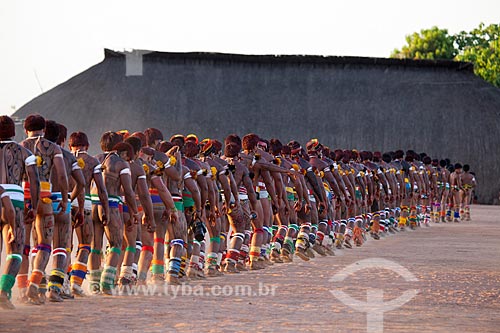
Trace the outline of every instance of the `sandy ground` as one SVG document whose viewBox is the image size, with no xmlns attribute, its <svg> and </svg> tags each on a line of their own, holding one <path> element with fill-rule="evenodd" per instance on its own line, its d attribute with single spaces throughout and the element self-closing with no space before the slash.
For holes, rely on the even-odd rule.
<svg viewBox="0 0 500 333">
<path fill-rule="evenodd" d="M 384 313 L 383 320 L 384 332 L 500 332 L 500 206 L 472 206 L 473 222 L 439 224 L 386 237 L 378 241 L 371 239 L 360 248 L 340 250 L 335 257 L 317 258 L 305 263 L 298 258 L 291 264 L 275 265 L 262 271 L 256 271 L 192 282 L 183 290 L 167 290 L 168 295 L 138 296 L 97 296 L 68 300 L 63 303 L 38 306 L 16 304 L 17 309 L 12 311 L 0 310 L 0 332 L 52 331 L 57 332 L 116 332 L 120 331 L 169 332 L 197 331 L 202 332 L 320 331 L 331 332 L 367 332 L 367 316 L 365 312 L 358 312 L 335 298 L 330 291 L 343 291 L 362 302 L 366 302 L 368 290 L 383 290 L 385 303 L 412 289 L 418 290 L 418 294 L 404 305 Z M 349 276 L 343 281 L 332 282 L 331 278 L 351 264 L 364 267 L 359 260 L 382 258 L 401 265 L 414 275 L 418 281 L 411 282 L 384 267 L 363 269 Z M 241 285 L 251 288 L 250 294 L 241 295 L 242 289 Z"/>
</svg>

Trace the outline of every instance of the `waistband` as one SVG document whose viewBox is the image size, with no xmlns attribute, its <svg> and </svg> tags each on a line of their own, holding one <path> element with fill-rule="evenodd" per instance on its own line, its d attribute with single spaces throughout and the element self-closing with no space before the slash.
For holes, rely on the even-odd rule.
<svg viewBox="0 0 500 333">
<path fill-rule="evenodd" d="M 56 214 L 60 213 L 59 204 L 63 199 L 61 192 L 53 192 L 50 197 L 50 198 L 52 201 L 52 206 L 54 214 Z M 68 214 L 70 213 L 71 209 L 71 205 L 67 203 L 65 213 Z M 70 203 L 70 201 L 71 200 L 67 199 L 67 202 Z"/>
<path fill-rule="evenodd" d="M 91 195 L 89 194 L 85 194 L 84 210 L 91 210 L 92 208 L 92 204 Z M 71 202 L 71 206 L 77 208 L 79 207 L 78 200 L 76 199 Z"/>
<path fill-rule="evenodd" d="M 183 201 L 182 197 L 176 195 L 172 195 L 172 198 L 174 202 L 176 209 L 182 212 L 183 212 L 184 208 Z"/>
<path fill-rule="evenodd" d="M 24 192 L 21 186 L 13 184 L 1 184 L 5 191 L 5 193 L 10 199 L 14 207 L 20 208 L 24 208 Z"/>
<path fill-rule="evenodd" d="M 51 195 L 52 185 L 50 182 L 40 181 L 40 198 L 50 198 Z M 25 199 L 31 199 L 30 184 L 29 182 L 23 182 L 24 196 Z"/>
</svg>

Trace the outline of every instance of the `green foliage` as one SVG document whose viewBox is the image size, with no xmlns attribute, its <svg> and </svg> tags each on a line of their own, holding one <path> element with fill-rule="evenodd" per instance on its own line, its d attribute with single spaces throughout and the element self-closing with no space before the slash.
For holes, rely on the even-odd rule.
<svg viewBox="0 0 500 333">
<path fill-rule="evenodd" d="M 460 53 L 456 56 L 456 60 L 471 62 L 474 64 L 474 70 L 475 74 L 481 77 L 485 80 L 491 83 L 497 87 L 500 87 L 500 25 L 492 24 L 486 27 L 481 23 L 479 27 L 468 33 L 463 31 L 456 35 L 456 43 Z"/>
<path fill-rule="evenodd" d="M 500 87 L 500 24 L 492 24 L 486 27 L 482 22 L 478 27 L 469 32 L 463 31 L 455 35 L 449 35 L 447 30 L 436 27 L 429 29 L 423 29 L 418 33 L 414 33 L 406 37 L 407 45 L 403 46 L 401 50 L 394 50 L 390 56 L 394 58 L 425 59 L 442 59 L 473 62 L 475 74 L 494 85 Z"/>
<path fill-rule="evenodd" d="M 454 38 L 448 34 L 447 29 L 440 29 L 435 26 L 430 29 L 422 29 L 420 33 L 416 33 L 406 36 L 406 40 L 407 44 L 400 50 L 395 49 L 390 57 L 398 58 L 421 59 L 428 59 L 432 60 L 437 59 L 453 59 L 458 53 L 454 45 Z"/>
</svg>

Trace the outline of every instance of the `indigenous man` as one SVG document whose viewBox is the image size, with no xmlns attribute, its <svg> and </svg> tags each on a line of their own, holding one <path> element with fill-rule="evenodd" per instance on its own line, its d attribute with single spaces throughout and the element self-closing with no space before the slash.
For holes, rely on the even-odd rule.
<svg viewBox="0 0 500 333">
<path fill-rule="evenodd" d="M 73 295 L 80 296 L 84 295 L 82 284 L 87 272 L 87 264 L 91 249 L 90 245 L 93 239 L 92 207 L 91 194 L 91 185 L 93 181 L 97 191 L 98 197 L 103 209 L 103 214 L 109 217 L 109 208 L 107 191 L 105 187 L 102 175 L 101 165 L 98 160 L 87 153 L 89 145 L 88 139 L 86 134 L 82 132 L 75 132 L 70 135 L 69 142 L 69 147 L 82 170 L 85 181 L 84 193 L 79 196 L 80 200 L 73 200 L 72 203 L 75 217 L 77 216 L 75 210 L 83 211 L 83 221 L 80 225 L 75 224 L 74 227 L 79 242 L 76 263 L 73 264 L 71 274 L 71 290 Z M 83 198 L 83 210 L 82 209 L 82 196 Z"/>
<path fill-rule="evenodd" d="M 454 212 L 453 219 L 454 222 L 460 222 L 460 202 L 461 204 L 460 192 L 462 189 L 462 183 L 461 179 L 462 171 L 462 166 L 460 163 L 456 163 L 454 167 L 454 171 L 451 173 L 450 178 L 451 193 Z"/>
<path fill-rule="evenodd" d="M 15 232 L 16 226 L 16 212 L 8 193 L 1 185 L 0 188 L 0 215 L 2 216 L 2 220 L 0 220 L 0 254 L 4 240 L 7 247 L 16 240 Z M 4 274 L 0 281 L 0 307 L 6 309 L 13 309 L 15 308 L 10 301 L 12 288 L 16 278 L 8 274 Z M 8 254 L 7 257 L 10 262 L 14 257 L 19 261 L 23 260 L 21 254 Z M 23 194 L 20 191 L 19 194 Z"/>
<path fill-rule="evenodd" d="M 237 263 L 240 257 L 240 250 L 245 238 L 245 229 L 252 215 L 254 216 L 257 214 L 249 208 L 257 206 L 258 202 L 249 173 L 248 169 L 240 160 L 239 154 L 241 149 L 240 145 L 233 141 L 226 144 L 224 152 L 224 157 L 228 163 L 228 168 L 233 174 L 234 179 L 238 189 L 238 199 L 239 205 L 235 204 L 229 207 L 227 212 L 232 230 L 232 236 L 228 248 L 225 263 L 224 271 L 230 273 L 239 273 Z"/>
<path fill-rule="evenodd" d="M 293 168 L 300 171 L 304 176 L 307 186 L 304 190 L 305 192 L 309 192 L 309 200 L 311 204 L 311 208 L 310 212 L 305 204 L 297 214 L 300 225 L 300 231 L 297 236 L 296 247 L 296 254 L 302 259 L 306 261 L 310 259 L 313 255 L 308 250 L 315 243 L 316 235 L 311 227 L 311 221 L 317 224 L 319 210 L 323 210 L 326 209 L 326 201 L 324 188 L 319 183 L 311 165 L 307 160 L 308 157 L 298 141 L 292 141 L 287 144 L 291 150 L 291 157 L 294 161 L 294 165 Z"/>
<path fill-rule="evenodd" d="M 164 253 L 168 252 L 169 258 L 168 269 L 165 281 L 169 284 L 180 284 L 179 278 L 182 259 L 187 255 L 185 250 L 187 231 L 186 219 L 184 215 L 184 209 L 182 201 L 182 196 L 179 194 L 182 189 L 182 171 L 181 156 L 178 147 L 169 148 L 168 155 L 160 151 L 155 149 L 163 139 L 163 135 L 158 129 L 152 128 L 148 128 L 144 132 L 152 161 L 159 168 L 159 174 L 162 175 L 176 207 L 177 220 L 172 220 L 168 223 L 167 219 L 155 219 L 156 223 L 156 228 L 154 236 L 154 248 L 145 244 L 143 239 L 143 247 L 139 264 L 139 271 L 147 270 L 149 266 L 145 264 L 149 256 L 149 251 L 154 257 L 153 265 L 162 265 L 164 261 Z M 165 244 L 170 246 L 165 252 L 164 248 Z M 167 236 L 169 240 L 164 239 Z M 141 273 L 138 278 L 141 279 Z"/>
<path fill-rule="evenodd" d="M 69 289 L 69 282 L 66 275 L 67 265 L 70 260 L 71 248 L 71 222 L 70 218 L 71 206 L 69 203 L 66 207 L 66 211 L 62 212 L 57 211 L 60 201 L 68 201 L 67 197 L 62 197 L 56 171 L 52 173 L 51 181 L 53 185 L 51 198 L 53 201 L 55 228 L 54 232 L 53 269 L 49 278 L 49 300 L 53 302 L 60 302 L 65 298 L 73 298 Z M 79 197 L 83 208 L 83 197 L 82 197 L 85 181 L 82 171 L 75 157 L 68 151 L 62 147 L 66 139 L 67 131 L 63 125 L 58 124 L 54 121 L 50 120 L 46 122 L 44 137 L 48 140 L 57 144 L 62 151 L 66 174 L 66 179 L 73 180 L 70 184 L 73 188 L 69 202 L 71 202 Z M 77 225 L 83 223 L 83 210 L 75 213 L 75 220 Z M 62 284 L 60 280 L 61 276 L 63 279 Z"/>
<path fill-rule="evenodd" d="M 58 190 L 61 196 L 65 200 L 61 200 L 55 210 L 61 215 L 65 213 L 67 208 L 68 188 L 67 175 L 62 152 L 59 146 L 43 137 L 45 129 L 45 119 L 39 115 L 30 115 L 25 119 L 24 127 L 28 138 L 21 143 L 26 148 L 33 152 L 36 156 L 40 179 L 40 201 L 38 202 L 37 215 L 35 221 L 35 226 L 37 246 L 37 252 L 35 257 L 27 295 L 30 300 L 33 304 L 40 304 L 44 302 L 45 290 L 38 290 L 45 273 L 52 247 L 51 246 L 54 234 L 54 212 L 52 204 L 51 194 L 52 186 L 51 181 L 52 171 L 57 177 Z M 53 269 L 51 280 L 52 284 L 62 285 L 64 278 L 64 272 L 59 272 L 58 268 L 64 268 L 67 253 L 66 248 L 58 248 L 54 250 L 53 256 L 60 257 L 55 260 L 57 269 Z M 56 289 L 52 289 L 49 295 L 53 301 L 60 301 Z M 26 243 L 29 244 L 30 233 L 26 232 Z"/>
<path fill-rule="evenodd" d="M 132 180 L 144 212 L 142 227 L 145 229 L 141 233 L 145 238 L 148 237 L 147 244 L 153 244 L 153 234 L 157 227 L 156 221 L 166 224 L 167 220 L 174 224 L 177 220 L 177 214 L 173 200 L 161 177 L 163 171 L 154 169 L 155 167 L 143 159 L 140 152 L 141 146 L 141 140 L 137 137 L 129 137 L 124 141 L 133 147 L 134 154 L 134 158 L 131 162 Z M 137 231 L 133 231 L 133 225 L 129 223 L 126 232 L 127 249 L 122 268 L 122 276 L 127 278 L 126 274 L 134 279 L 132 263 L 134 259 L 136 235 Z M 163 284 L 165 280 L 163 259 L 160 263 L 154 262 L 152 279 L 153 283 Z M 161 255 L 164 255 L 162 250 Z"/>
<path fill-rule="evenodd" d="M 461 193 L 461 218 L 467 220 L 465 221 L 470 221 L 470 206 L 472 198 L 472 192 L 476 185 L 476 181 L 474 175 L 470 173 L 470 167 L 467 163 L 463 167 L 463 172 L 461 175 L 462 188 Z"/>
<path fill-rule="evenodd" d="M 4 273 L 0 279 L 0 306 L 7 309 L 12 309 L 13 305 L 10 301 L 12 287 L 17 274 L 20 270 L 23 257 L 25 262 L 23 275 L 18 275 L 18 284 L 20 288 L 21 298 L 25 297 L 28 284 L 28 265 L 30 246 L 24 249 L 25 239 L 25 223 L 32 223 L 34 217 L 33 213 L 38 205 L 39 182 L 35 156 L 27 149 L 12 140 L 15 135 L 15 123 L 9 116 L 0 116 L 0 183 L 5 191 L 2 195 L 2 203 L 6 195 L 11 200 L 15 211 L 15 219 L 13 225 L 7 209 L 3 215 L 1 221 L 2 227 L 1 232 L 5 242 L 7 256 Z M 24 218 L 24 200 L 22 186 L 23 178 L 28 180 L 30 193 L 32 193 L 30 206 L 27 210 L 27 219 Z M 9 205 L 4 203 L 5 209 Z"/>
<path fill-rule="evenodd" d="M 118 134 L 111 132 L 105 132 L 101 139 L 101 147 L 105 153 L 101 161 L 104 181 L 108 193 L 109 211 L 110 216 L 104 216 L 102 208 L 92 214 L 99 214 L 94 220 L 94 242 L 92 245 L 91 258 L 91 269 L 92 280 L 91 291 L 94 293 L 101 293 L 105 295 L 110 295 L 114 287 L 116 275 L 123 239 L 122 202 L 120 196 L 122 189 L 124 194 L 126 203 L 128 205 L 133 223 L 138 223 L 140 217 L 138 212 L 131 181 L 131 174 L 128 162 L 128 159 L 133 156 L 132 147 L 128 144 L 120 142 L 121 138 Z M 100 258 L 92 258 L 95 255 L 99 256 L 102 246 L 103 232 L 106 232 L 110 248 L 106 256 L 106 262 L 102 275 L 99 269 L 100 267 Z M 121 154 L 116 153 L 119 150 Z"/>
</svg>

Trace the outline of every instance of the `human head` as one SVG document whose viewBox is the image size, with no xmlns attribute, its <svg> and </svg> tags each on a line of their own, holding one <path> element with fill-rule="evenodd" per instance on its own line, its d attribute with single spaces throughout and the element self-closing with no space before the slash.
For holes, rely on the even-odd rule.
<svg viewBox="0 0 500 333">
<path fill-rule="evenodd" d="M 287 146 L 290 148 L 290 155 L 295 156 L 299 155 L 301 153 L 302 149 L 302 148 L 299 142 L 295 140 L 291 140 L 293 141 L 288 142 Z"/>
<path fill-rule="evenodd" d="M 122 142 L 122 136 L 116 133 L 116 132 L 109 131 L 102 134 L 100 141 L 100 145 L 103 152 L 107 152 L 112 151 L 114 146 L 121 142 Z"/>
<path fill-rule="evenodd" d="M 384 153 L 382 156 L 382 160 L 387 163 L 390 163 L 392 159 L 390 154 L 388 153 Z"/>
<path fill-rule="evenodd" d="M 24 127 L 26 132 L 31 132 L 40 131 L 45 129 L 45 120 L 41 115 L 37 114 L 32 114 L 27 117 L 24 122 Z"/>
<path fill-rule="evenodd" d="M 159 130 L 155 128 L 149 128 L 144 131 L 144 133 L 146 137 L 146 144 L 151 147 L 155 148 L 163 139 L 163 135 L 160 130 Z"/>
<path fill-rule="evenodd" d="M 122 159 L 128 162 L 134 159 L 135 157 L 133 150 L 133 148 L 129 143 L 123 142 L 118 142 L 120 143 L 116 144 L 113 148 Z"/>
<path fill-rule="evenodd" d="M 274 155 L 278 155 L 280 154 L 283 147 L 283 146 L 279 139 L 275 138 L 272 138 L 269 143 L 269 147 L 270 153 Z"/>
<path fill-rule="evenodd" d="M 469 172 L 470 170 L 470 165 L 466 164 L 464 165 L 463 166 L 463 171 L 465 172 Z"/>
<path fill-rule="evenodd" d="M 232 158 L 237 157 L 240 151 L 240 150 L 239 146 L 235 143 L 231 142 L 232 143 L 228 143 L 225 147 L 224 153 L 225 157 Z"/>
<path fill-rule="evenodd" d="M 203 140 L 202 140 L 199 145 L 200 147 L 200 151 L 201 155 L 206 157 L 209 156 L 215 152 L 214 141 L 208 138 L 207 138 Z"/>
<path fill-rule="evenodd" d="M 198 137 L 194 134 L 188 134 L 185 138 L 185 142 L 190 141 L 196 144 L 196 146 L 199 142 Z"/>
<path fill-rule="evenodd" d="M 174 145 L 170 142 L 168 141 L 161 141 L 158 145 L 157 150 L 161 152 L 165 153 L 171 149 Z"/>
<path fill-rule="evenodd" d="M 58 125 L 55 121 L 51 120 L 46 120 L 45 123 L 44 138 L 56 144 L 59 136 L 59 132 L 60 130 Z"/>
<path fill-rule="evenodd" d="M 310 155 L 318 155 L 321 149 L 321 145 L 318 140 L 318 139 L 313 138 L 315 139 L 311 139 L 308 143 L 307 141 L 306 147 L 307 153 Z"/>
<path fill-rule="evenodd" d="M 255 134 L 254 133 L 250 133 L 250 134 L 245 135 L 242 140 L 242 148 L 247 151 L 251 151 L 255 150 L 259 141 L 259 137 Z"/>
<path fill-rule="evenodd" d="M 62 125 L 63 124 L 58 123 L 59 130 L 59 134 L 56 143 L 62 147 L 65 147 L 65 145 L 67 137 L 67 130 L 66 126 Z"/>
<path fill-rule="evenodd" d="M 219 155 L 220 155 L 222 148 L 222 143 L 219 141 L 215 139 L 213 141 L 214 150 L 214 154 Z"/>
<path fill-rule="evenodd" d="M 399 160 L 403 159 L 404 155 L 404 154 L 403 150 L 399 150 L 395 151 L 394 155 L 394 159 L 399 159 Z"/>
<path fill-rule="evenodd" d="M 15 136 L 15 124 L 13 120 L 9 116 L 5 115 L 1 116 L 0 117 L 0 139 L 2 140 L 9 139 Z"/>
<path fill-rule="evenodd" d="M 69 138 L 69 148 L 72 150 L 88 150 L 89 144 L 88 138 L 86 134 L 83 132 L 72 132 Z"/>
<path fill-rule="evenodd" d="M 281 154 L 286 157 L 289 157 L 291 154 L 291 150 L 289 146 L 285 145 L 284 144 L 281 150 Z"/>
<path fill-rule="evenodd" d="M 259 138 L 259 143 L 258 141 L 257 147 L 263 150 L 264 151 L 269 152 L 269 144 L 268 140 L 261 138 Z"/>
<path fill-rule="evenodd" d="M 186 141 L 182 149 L 183 154 L 188 158 L 192 158 L 197 156 L 198 155 L 200 150 L 199 146 L 192 141 Z"/>
<path fill-rule="evenodd" d="M 169 141 L 175 146 L 177 146 L 180 148 L 182 148 L 185 142 L 185 139 L 183 135 L 181 134 L 176 134 L 171 137 Z"/>
<path fill-rule="evenodd" d="M 133 149 L 133 152 L 136 157 L 138 153 L 142 147 L 142 143 L 140 138 L 136 136 L 130 136 L 124 140 L 124 142 L 129 144 Z"/>
<path fill-rule="evenodd" d="M 141 147 L 143 147 L 147 145 L 147 141 L 146 136 L 144 133 L 140 132 L 135 132 L 130 135 L 132 137 L 136 137 L 140 139 L 141 141 Z"/>
<path fill-rule="evenodd" d="M 226 145 L 230 143 L 234 143 L 238 145 L 240 148 L 241 149 L 242 142 L 240 137 L 238 135 L 234 134 L 230 134 L 225 138 L 224 143 Z"/>
</svg>

